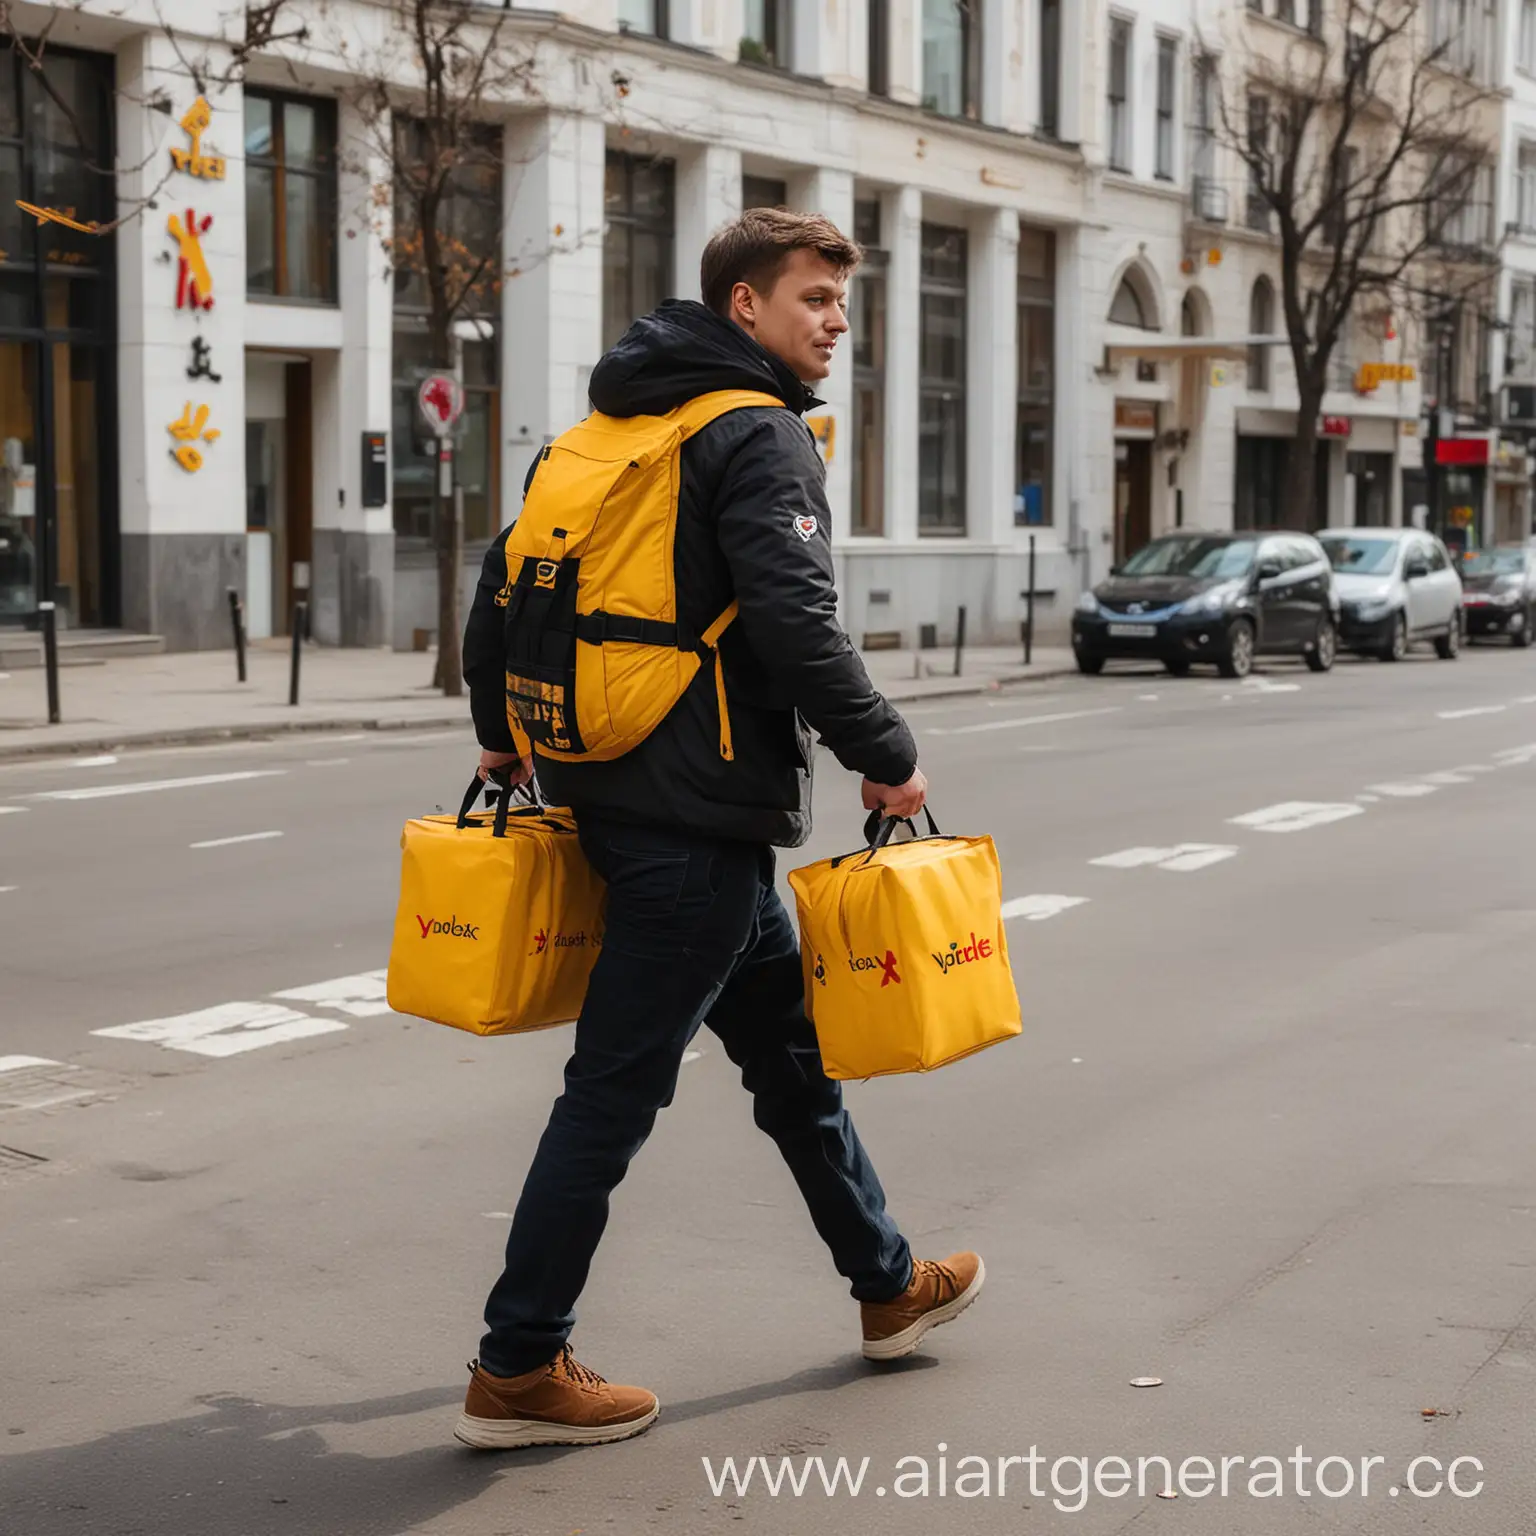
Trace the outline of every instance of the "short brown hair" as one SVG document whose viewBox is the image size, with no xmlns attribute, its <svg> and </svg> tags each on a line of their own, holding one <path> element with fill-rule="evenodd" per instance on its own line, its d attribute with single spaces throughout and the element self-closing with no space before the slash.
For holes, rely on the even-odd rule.
<svg viewBox="0 0 1536 1536">
<path fill-rule="evenodd" d="M 716 232 L 708 242 L 701 260 L 701 291 L 704 304 L 721 316 L 729 317 L 734 286 L 739 282 L 746 282 L 761 294 L 770 292 L 794 250 L 809 249 L 846 276 L 857 270 L 864 252 L 825 216 L 770 208 L 752 208 Z"/>
</svg>

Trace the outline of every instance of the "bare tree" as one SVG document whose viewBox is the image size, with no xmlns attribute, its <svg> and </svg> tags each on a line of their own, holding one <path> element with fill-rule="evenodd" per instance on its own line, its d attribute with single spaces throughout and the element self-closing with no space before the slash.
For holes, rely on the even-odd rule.
<svg viewBox="0 0 1536 1536">
<path fill-rule="evenodd" d="M 501 122 L 509 106 L 532 96 L 535 67 L 532 49 L 514 40 L 507 15 L 453 0 L 391 0 L 394 21 L 392 53 L 366 63 L 354 94 L 369 124 L 370 159 L 386 169 L 387 180 L 373 185 L 374 205 L 391 209 L 385 243 L 398 287 L 418 302 L 424 313 L 429 366 L 451 372 L 459 359 L 454 337 L 458 322 L 489 310 L 505 279 L 501 237 L 503 161 Z M 438 644 L 434 681 L 449 697 L 461 694 L 459 587 L 464 533 L 452 498 L 435 497 L 433 537 L 437 571 Z"/>
<path fill-rule="evenodd" d="M 1219 137 L 1247 174 L 1247 223 L 1273 233 L 1278 245 L 1284 325 L 1299 391 L 1297 421 L 1282 502 L 1288 526 L 1310 527 L 1314 498 L 1313 461 L 1322 403 L 1340 340 L 1374 308 L 1409 323 L 1486 291 L 1495 273 L 1491 158 L 1498 144 L 1490 110 L 1498 94 L 1473 78 L 1474 43 L 1460 30 L 1435 39 L 1428 16 L 1438 8 L 1415 0 L 1341 0 L 1328 6 L 1321 41 L 1295 40 L 1282 58 L 1252 54 L 1227 63 L 1226 86 L 1218 96 Z"/>
</svg>

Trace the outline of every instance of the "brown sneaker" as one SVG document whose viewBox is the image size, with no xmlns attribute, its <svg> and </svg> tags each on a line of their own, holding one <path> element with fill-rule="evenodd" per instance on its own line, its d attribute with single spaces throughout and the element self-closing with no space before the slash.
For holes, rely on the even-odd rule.
<svg viewBox="0 0 1536 1536">
<path fill-rule="evenodd" d="M 888 1303 L 861 1303 L 864 1358 L 884 1362 L 914 1353 L 922 1337 L 931 1329 L 958 1317 L 976 1298 L 984 1284 L 985 1268 L 979 1254 L 959 1251 L 942 1261 L 914 1260 L 912 1278 L 906 1291 Z"/>
<path fill-rule="evenodd" d="M 518 1377 L 500 1378 L 471 1362 L 472 1378 L 454 1436 L 461 1442 L 476 1449 L 504 1449 L 540 1445 L 591 1445 L 623 1440 L 644 1432 L 657 1418 L 660 1406 L 655 1396 L 641 1388 L 611 1385 L 575 1360 L 568 1345 L 554 1361 Z"/>
</svg>

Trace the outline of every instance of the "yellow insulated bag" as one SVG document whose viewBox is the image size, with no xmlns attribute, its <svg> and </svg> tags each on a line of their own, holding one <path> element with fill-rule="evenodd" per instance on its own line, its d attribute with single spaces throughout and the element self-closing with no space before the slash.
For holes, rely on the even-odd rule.
<svg viewBox="0 0 1536 1536">
<path fill-rule="evenodd" d="M 639 745 L 675 706 L 703 664 L 714 667 L 721 756 L 733 757 L 725 683 L 717 652 L 718 639 L 737 614 L 734 602 L 698 635 L 678 622 L 674 554 L 683 443 L 722 415 L 748 406 L 785 407 L 776 396 L 750 391 L 721 391 L 704 395 L 662 416 L 613 417 L 596 412 L 543 448 L 520 515 L 504 542 L 507 582 L 495 600 L 506 610 L 508 719 L 514 730 L 524 731 L 538 753 L 571 761 L 615 759 Z"/>
<path fill-rule="evenodd" d="M 494 811 L 473 810 L 481 785 L 477 778 L 470 786 L 458 815 L 430 815 L 408 821 L 403 831 L 401 888 L 388 970 L 387 995 L 391 1009 L 483 1035 L 530 1031 L 576 1018 L 602 941 L 606 888 L 582 854 L 570 812 L 534 804 L 512 808 L 508 789 L 498 795 Z"/>
<path fill-rule="evenodd" d="M 929 1071 L 1021 1033 L 1021 1015 L 1001 915 L 1001 873 L 991 837 L 944 837 L 928 814 L 929 836 L 893 845 L 890 839 L 899 822 L 876 815 L 866 825 L 867 848 L 794 871 L 788 876 L 798 907 L 808 1013 L 814 1024 L 825 1071 L 833 1079 L 862 1079 L 886 1074 Z"/>
</svg>

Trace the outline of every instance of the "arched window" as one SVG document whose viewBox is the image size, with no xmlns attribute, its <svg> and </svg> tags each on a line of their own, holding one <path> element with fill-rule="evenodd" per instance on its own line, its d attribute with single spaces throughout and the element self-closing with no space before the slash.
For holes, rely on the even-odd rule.
<svg viewBox="0 0 1536 1536">
<path fill-rule="evenodd" d="M 1272 284 L 1267 277 L 1261 276 L 1255 282 L 1251 293 L 1249 317 L 1249 336 L 1267 336 L 1274 333 L 1274 293 Z M 1247 362 L 1247 381 L 1250 391 L 1267 392 L 1270 387 L 1270 347 L 1266 345 L 1249 345 Z"/>
<path fill-rule="evenodd" d="M 1120 281 L 1120 286 L 1115 291 L 1115 301 L 1109 308 L 1109 317 L 1118 326 L 1135 326 L 1139 330 L 1149 330 L 1153 328 L 1147 321 L 1147 307 L 1141 296 L 1140 284 L 1134 283 L 1128 271 Z"/>
</svg>

